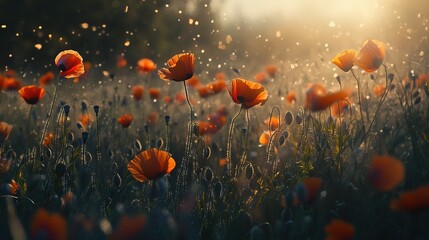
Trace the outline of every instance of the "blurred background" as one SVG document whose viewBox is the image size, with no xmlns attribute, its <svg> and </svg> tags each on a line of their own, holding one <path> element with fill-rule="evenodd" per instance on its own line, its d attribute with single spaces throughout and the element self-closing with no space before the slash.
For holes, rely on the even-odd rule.
<svg viewBox="0 0 429 240">
<path fill-rule="evenodd" d="M 86 61 L 92 62 L 94 67 L 109 67 L 115 64 L 117 56 L 122 55 L 126 57 L 131 67 L 142 57 L 152 58 L 156 62 L 161 63 L 177 52 L 188 51 L 196 53 L 200 65 L 207 69 L 233 65 L 237 68 L 245 69 L 250 58 L 252 63 L 274 61 L 278 63 L 283 61 L 300 62 L 310 59 L 313 61 L 321 59 L 329 60 L 337 52 L 345 48 L 359 48 L 365 39 L 378 39 L 387 43 L 390 48 L 389 53 L 402 52 L 396 56 L 390 53 L 387 58 L 398 63 L 419 64 L 419 68 L 427 67 L 426 61 L 428 24 L 428 10 L 429 2 L 425 0 L 408 1 L 402 0 L 327 0 L 323 1 L 315 0 L 192 0 L 188 1 L 148 0 L 66 0 L 62 1 L 46 0 L 22 0 L 18 1 L 0 0 L 0 70 L 11 68 L 23 71 L 34 71 L 38 69 L 50 68 L 57 53 L 65 49 L 74 49 L 80 52 Z M 416 60 L 414 54 L 421 58 Z"/>
</svg>

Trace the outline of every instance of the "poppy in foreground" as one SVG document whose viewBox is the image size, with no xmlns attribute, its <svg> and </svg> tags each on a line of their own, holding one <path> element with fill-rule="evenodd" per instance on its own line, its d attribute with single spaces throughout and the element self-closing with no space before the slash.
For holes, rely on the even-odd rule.
<svg viewBox="0 0 429 240">
<path fill-rule="evenodd" d="M 239 78 L 232 79 L 232 85 L 228 88 L 230 95 L 235 103 L 241 104 L 243 108 L 247 109 L 257 105 L 261 105 L 265 103 L 268 97 L 268 92 L 261 84 L 243 79 Z"/>
<path fill-rule="evenodd" d="M 137 155 L 128 163 L 127 167 L 130 172 L 137 181 L 143 182 L 149 180 L 153 180 L 163 176 L 165 174 L 169 174 L 175 168 L 176 164 L 175 160 L 170 156 L 170 153 L 156 148 L 151 148 L 153 149 L 146 150 Z"/>
<path fill-rule="evenodd" d="M 391 156 L 385 155 L 379 156 L 373 156 L 369 170 L 369 180 L 373 187 L 378 190 L 384 192 L 393 190 L 397 186 L 404 180 L 405 176 L 405 168 L 403 163 L 399 160 Z"/>
<path fill-rule="evenodd" d="M 425 185 L 427 186 L 421 186 L 416 189 L 413 191 L 403 192 L 399 194 L 399 198 L 397 199 L 392 200 L 391 205 L 390 203 L 390 208 L 395 211 L 414 212 L 418 212 L 423 210 L 429 207 L 429 185 Z"/>
<path fill-rule="evenodd" d="M 32 239 L 56 239 L 60 240 L 63 239 L 67 239 L 67 223 L 65 219 L 60 215 L 56 213 L 52 214 L 48 213 L 46 210 L 41 208 L 42 209 L 38 209 L 33 218 L 30 228 L 30 235 Z"/>
<path fill-rule="evenodd" d="M 184 53 L 180 54 L 177 54 L 170 58 L 167 62 L 168 68 L 163 68 L 158 70 L 158 74 L 160 78 L 164 80 L 183 81 L 190 79 L 193 75 L 194 71 L 194 65 L 195 59 L 194 54 L 190 53 Z"/>
<path fill-rule="evenodd" d="M 76 78 L 80 76 L 85 73 L 85 67 L 84 69 L 83 59 L 79 53 L 73 50 L 66 50 L 61 52 L 56 56 L 55 61 L 55 65 L 59 68 L 60 72 L 60 76 L 66 78 Z"/>
<path fill-rule="evenodd" d="M 326 89 L 322 86 L 318 84 L 314 84 L 307 90 L 306 95 L 306 97 L 305 108 L 310 110 L 313 111 L 320 111 L 325 109 L 332 105 L 334 103 L 338 101 L 342 100 L 346 98 L 350 95 L 352 91 L 350 89 L 346 89 L 331 93 L 327 93 Z"/>
<path fill-rule="evenodd" d="M 23 87 L 19 90 L 20 97 L 21 96 L 28 104 L 33 105 L 37 104 L 44 95 L 45 94 L 45 90 L 42 88 L 38 87 L 34 85 L 32 85 Z"/>
<path fill-rule="evenodd" d="M 137 66 L 136 68 L 139 73 L 145 74 L 152 71 L 156 69 L 156 64 L 150 59 L 146 58 L 142 58 L 137 62 Z"/>
<path fill-rule="evenodd" d="M 9 136 L 12 129 L 12 125 L 0 121 L 0 137 L 1 135 L 0 141 L 1 139 L 0 144 L 3 140 L 7 140 Z"/>
<path fill-rule="evenodd" d="M 124 114 L 118 118 L 118 123 L 119 123 L 125 128 L 129 127 L 130 126 L 132 121 L 133 121 L 133 116 L 130 114 Z"/>
<path fill-rule="evenodd" d="M 365 71 L 369 73 L 374 71 L 378 69 L 381 65 L 384 59 L 385 55 L 385 45 L 383 42 L 376 40 L 368 40 L 364 42 L 363 46 L 360 50 L 356 55 L 356 59 L 354 63 L 354 65 L 355 65 L 361 68 Z"/>
<path fill-rule="evenodd" d="M 327 235 L 326 240 L 350 240 L 354 238 L 355 232 L 355 227 L 352 225 L 344 221 L 336 219 L 333 219 L 329 224 L 325 226 L 324 230 Z"/>
<path fill-rule="evenodd" d="M 339 53 L 333 58 L 332 58 L 331 62 L 338 66 L 339 68 L 345 72 L 347 72 L 353 67 L 357 52 L 355 49 L 347 49 L 349 50 L 344 50 Z"/>
</svg>

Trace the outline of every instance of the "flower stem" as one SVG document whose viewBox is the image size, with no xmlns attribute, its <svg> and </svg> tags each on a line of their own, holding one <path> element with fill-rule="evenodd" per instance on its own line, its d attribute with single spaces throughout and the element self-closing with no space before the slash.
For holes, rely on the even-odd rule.
<svg viewBox="0 0 429 240">
<path fill-rule="evenodd" d="M 228 135 L 227 150 L 227 175 L 230 176 L 231 176 L 232 170 L 232 161 L 231 156 L 232 142 L 231 144 L 232 139 L 233 129 L 237 118 L 240 114 L 243 108 L 244 107 L 240 107 L 240 109 L 236 115 L 234 117 L 231 122 Z"/>
<path fill-rule="evenodd" d="M 352 68 L 351 71 L 351 72 L 357 83 L 358 91 L 358 97 L 359 105 L 360 117 L 362 124 L 363 131 L 365 134 L 365 124 L 362 111 L 362 105 L 361 96 L 360 81 L 355 74 Z M 366 145 L 366 133 L 364 136 L 364 141 Z"/>
</svg>

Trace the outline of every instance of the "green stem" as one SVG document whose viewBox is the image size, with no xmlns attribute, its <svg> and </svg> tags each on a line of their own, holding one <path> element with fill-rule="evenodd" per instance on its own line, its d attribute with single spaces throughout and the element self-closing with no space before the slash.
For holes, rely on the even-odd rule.
<svg viewBox="0 0 429 240">
<path fill-rule="evenodd" d="M 240 109 L 236 115 L 233 118 L 231 122 L 228 135 L 227 150 L 227 175 L 230 176 L 231 176 L 232 170 L 232 161 L 231 156 L 232 142 L 231 144 L 232 138 L 233 130 L 235 123 L 236 120 L 240 114 L 243 108 L 244 107 L 240 107 Z"/>
</svg>

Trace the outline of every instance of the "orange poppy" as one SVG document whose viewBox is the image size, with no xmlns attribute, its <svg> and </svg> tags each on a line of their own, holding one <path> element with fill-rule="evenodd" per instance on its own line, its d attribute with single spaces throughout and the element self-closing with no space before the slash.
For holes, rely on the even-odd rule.
<svg viewBox="0 0 429 240">
<path fill-rule="evenodd" d="M 22 87 L 22 85 L 20 81 L 16 79 L 16 72 L 12 70 L 8 70 L 2 75 L 0 75 L 0 89 L 5 91 L 18 90 Z"/>
<path fill-rule="evenodd" d="M 185 94 L 181 92 L 177 92 L 175 96 L 175 101 L 176 103 L 181 105 L 182 104 L 186 103 L 186 98 Z"/>
<path fill-rule="evenodd" d="M 381 65 L 384 59 L 385 55 L 385 45 L 383 42 L 376 40 L 368 40 L 364 42 L 363 46 L 357 54 L 356 59 L 354 63 L 357 66 L 361 68 L 365 71 L 369 73 L 374 71 L 378 69 Z"/>
<path fill-rule="evenodd" d="M 64 77 L 65 78 L 75 78 L 80 76 L 85 73 L 85 68 L 83 63 L 83 59 L 79 53 L 73 50 L 66 50 L 61 52 L 56 56 L 55 61 L 55 65 L 59 68 L 60 72 L 60 76 Z"/>
<path fill-rule="evenodd" d="M 49 146 L 52 141 L 54 137 L 54 134 L 52 133 L 50 133 L 46 136 L 45 137 L 43 143 L 44 146 Z"/>
<path fill-rule="evenodd" d="M 112 240 L 133 239 L 141 239 L 145 238 L 141 236 L 142 232 L 147 221 L 145 216 L 143 215 L 129 216 L 125 215 L 121 217 L 118 225 L 114 232 L 110 235 L 109 239 Z"/>
<path fill-rule="evenodd" d="M 212 95 L 212 93 L 211 89 L 207 86 L 200 86 L 199 88 L 198 86 L 198 90 L 197 88 L 200 97 L 204 98 L 208 97 Z"/>
<path fill-rule="evenodd" d="M 190 79 L 193 75 L 194 71 L 194 65 L 195 59 L 194 54 L 190 53 L 184 53 L 180 54 L 177 54 L 170 58 L 167 62 L 168 68 L 165 68 L 159 69 L 158 74 L 160 78 L 164 80 L 183 81 Z"/>
<path fill-rule="evenodd" d="M 232 84 L 228 89 L 231 97 L 235 103 L 241 104 L 243 108 L 250 108 L 257 105 L 263 105 L 266 101 L 268 97 L 268 93 L 262 85 L 258 83 L 253 82 L 240 78 L 236 78 L 232 80 Z"/>
<path fill-rule="evenodd" d="M 14 179 L 12 179 L 10 183 L 8 185 L 9 190 L 12 195 L 17 195 L 18 191 L 19 189 L 20 191 L 20 186 L 18 185 Z"/>
<path fill-rule="evenodd" d="M 39 85 L 43 86 L 47 85 L 53 81 L 54 79 L 54 73 L 51 71 L 50 71 L 46 73 L 40 77 L 38 81 L 39 83 Z"/>
<path fill-rule="evenodd" d="M 289 91 L 286 96 L 286 99 L 287 103 L 292 104 L 296 102 L 296 93 L 292 91 Z"/>
<path fill-rule="evenodd" d="M 325 88 L 322 86 L 318 84 L 314 84 L 307 90 L 306 95 L 306 97 L 305 108 L 310 110 L 313 111 L 320 111 L 325 109 L 334 103 L 338 101 L 342 100 L 346 98 L 351 94 L 351 90 L 350 89 L 346 89 L 331 93 L 327 93 Z"/>
<path fill-rule="evenodd" d="M 373 92 L 377 97 L 381 97 L 383 95 L 386 88 L 385 84 L 379 84 L 373 87 Z"/>
<path fill-rule="evenodd" d="M 228 161 L 228 159 L 226 158 L 222 158 L 220 159 L 219 160 L 219 166 L 223 168 L 224 167 L 227 165 Z"/>
<path fill-rule="evenodd" d="M 226 78 L 226 76 L 224 72 L 219 72 L 215 74 L 215 80 L 225 80 Z"/>
<path fill-rule="evenodd" d="M 133 97 L 136 101 L 140 101 L 143 97 L 144 91 L 144 87 L 141 85 L 134 85 L 131 89 Z"/>
<path fill-rule="evenodd" d="M 260 83 L 263 83 L 267 81 L 266 74 L 265 72 L 260 72 L 255 75 L 255 80 Z"/>
<path fill-rule="evenodd" d="M 307 203 L 311 203 L 315 201 L 317 198 L 318 197 L 321 186 L 322 181 L 321 178 L 315 177 L 310 177 L 305 179 L 304 179 L 303 183 L 305 187 L 307 194 L 306 201 Z"/>
<path fill-rule="evenodd" d="M 0 121 L 0 136 L 2 136 L 1 140 L 7 140 L 9 136 L 12 129 L 12 125 Z M 0 141 L 1 144 L 2 141 Z"/>
<path fill-rule="evenodd" d="M 154 111 L 150 113 L 147 117 L 147 123 L 149 126 L 153 126 L 157 124 L 159 120 L 159 116 L 158 112 Z"/>
<path fill-rule="evenodd" d="M 280 119 L 277 117 L 271 117 L 271 129 L 269 130 L 273 131 L 278 128 L 280 123 Z M 268 118 L 264 120 L 264 125 L 265 123 L 268 127 L 270 124 L 270 118 Z"/>
<path fill-rule="evenodd" d="M 29 85 L 31 86 L 27 86 L 23 87 L 18 91 L 20 95 L 28 104 L 33 105 L 37 104 L 44 95 L 45 94 L 45 90 L 43 88 L 35 86 L 36 85 Z"/>
<path fill-rule="evenodd" d="M 429 185 L 425 185 L 427 186 L 421 186 L 416 189 L 412 191 L 407 192 L 403 192 L 399 194 L 399 198 L 397 199 L 392 200 L 391 205 L 390 203 L 390 208 L 395 211 L 414 212 L 418 212 L 425 209 L 429 207 Z"/>
<path fill-rule="evenodd" d="M 344 50 L 337 54 L 335 57 L 331 59 L 331 62 L 338 66 L 339 68 L 345 72 L 347 72 L 353 67 L 356 57 L 357 51 L 354 49 L 346 49 L 348 50 Z"/>
<path fill-rule="evenodd" d="M 67 239 L 67 223 L 65 219 L 58 213 L 50 214 L 44 209 L 40 208 L 36 212 L 31 223 L 30 228 L 30 234 L 32 239 L 37 239 L 42 236 L 45 239 L 54 239 L 63 240 Z"/>
<path fill-rule="evenodd" d="M 378 190 L 384 192 L 392 190 L 404 180 L 405 176 L 405 168 L 403 163 L 399 160 L 391 156 L 385 155 L 379 156 L 373 156 L 369 170 L 369 180 L 373 187 Z"/>
<path fill-rule="evenodd" d="M 269 139 L 270 141 L 271 135 L 274 133 L 271 131 L 265 131 L 260 135 L 259 139 L 259 143 L 262 145 L 268 145 L 269 143 Z"/>
<path fill-rule="evenodd" d="M 166 96 L 163 98 L 163 102 L 166 104 L 170 104 L 172 101 L 172 97 L 168 96 Z"/>
<path fill-rule="evenodd" d="M 147 180 L 153 180 L 163 176 L 165 174 L 169 174 L 175 168 L 176 164 L 175 160 L 170 156 L 170 153 L 156 148 L 151 148 L 153 149 L 146 150 L 137 155 L 128 163 L 127 167 L 130 172 L 137 181 L 143 182 Z"/>
<path fill-rule="evenodd" d="M 218 79 L 208 84 L 207 86 L 212 92 L 214 94 L 218 93 L 227 88 L 225 81 L 221 79 Z"/>
<path fill-rule="evenodd" d="M 3 174 L 8 172 L 10 168 L 11 164 L 12 161 L 9 160 L 5 158 L 1 158 L 0 156 L 0 174 Z"/>
<path fill-rule="evenodd" d="M 160 97 L 160 89 L 156 88 L 149 88 L 148 90 L 150 98 L 153 100 L 155 99 L 159 99 Z"/>
<path fill-rule="evenodd" d="M 187 85 L 195 88 L 199 86 L 200 86 L 200 82 L 199 78 L 195 75 L 194 75 L 186 81 L 186 83 Z"/>
<path fill-rule="evenodd" d="M 133 116 L 130 114 L 124 114 L 118 118 L 118 123 L 119 123 L 125 128 L 129 127 L 130 126 L 132 121 L 133 121 Z"/>
<path fill-rule="evenodd" d="M 273 65 L 270 65 L 266 66 L 266 70 L 265 68 L 266 72 L 271 76 L 269 77 L 274 77 L 277 72 L 278 69 L 277 66 Z"/>
<path fill-rule="evenodd" d="M 422 73 L 420 74 L 419 74 L 417 79 L 416 80 L 416 86 L 420 88 L 420 87 L 424 86 L 425 83 L 429 81 L 428 74 Z"/>
<path fill-rule="evenodd" d="M 219 130 L 217 125 L 216 124 L 209 121 L 197 121 L 197 122 L 199 126 L 199 133 L 201 136 L 209 134 L 214 134 Z"/>
<path fill-rule="evenodd" d="M 123 55 L 119 55 L 117 58 L 116 65 L 118 68 L 122 68 L 126 67 L 128 63 L 126 59 Z"/>
<path fill-rule="evenodd" d="M 139 73 L 145 74 L 152 71 L 156 69 L 156 64 L 150 59 L 146 58 L 142 58 L 137 62 L 137 66 L 136 68 Z"/>
<path fill-rule="evenodd" d="M 355 234 L 355 227 L 352 225 L 342 220 L 334 219 L 327 225 L 326 225 L 324 229 L 326 234 L 329 235 L 324 239 L 329 240 L 350 240 L 354 238 Z"/>
<path fill-rule="evenodd" d="M 80 122 L 83 127 L 83 128 L 87 128 L 91 122 L 92 120 L 91 116 L 87 113 L 84 113 L 79 116 L 78 122 Z"/>
<path fill-rule="evenodd" d="M 347 109 L 350 105 L 350 101 L 351 102 L 348 98 L 346 102 L 346 100 L 341 100 L 336 103 L 332 104 L 331 107 L 331 114 L 335 117 L 336 117 L 343 113 L 343 111 Z"/>
</svg>

